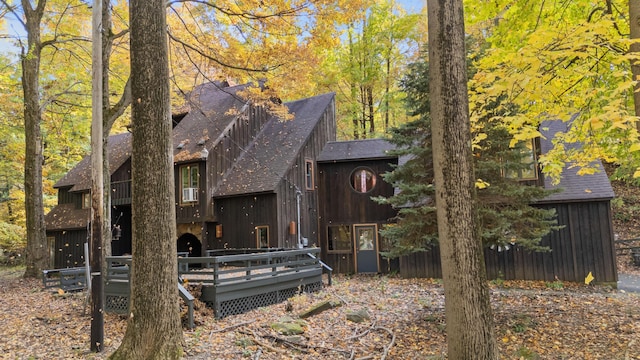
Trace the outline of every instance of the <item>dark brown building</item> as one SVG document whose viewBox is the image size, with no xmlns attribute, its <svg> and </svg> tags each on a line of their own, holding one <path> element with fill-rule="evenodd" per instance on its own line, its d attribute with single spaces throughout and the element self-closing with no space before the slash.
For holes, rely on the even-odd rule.
<svg viewBox="0 0 640 360">
<path fill-rule="evenodd" d="M 382 175 L 398 163 L 398 158 L 387 153 L 393 146 L 385 140 L 336 141 L 335 99 L 331 93 L 284 104 L 295 117 L 285 122 L 270 114 L 263 108 L 245 100 L 239 95 L 248 85 L 234 86 L 218 83 L 209 83 L 198 87 L 188 96 L 187 111 L 174 117 L 174 169 L 178 251 L 193 256 L 203 256 L 216 249 L 294 248 L 308 246 L 320 246 L 322 260 L 339 273 L 382 273 L 398 271 L 405 277 L 441 277 L 438 248 L 389 261 L 379 254 L 387 246 L 377 230 L 393 221 L 395 210 L 389 206 L 376 204 L 371 197 L 392 195 L 396 190 L 382 179 Z M 508 250 L 487 248 L 484 253 L 490 278 L 583 281 L 590 271 L 598 282 L 616 282 L 617 278 L 609 202 L 614 194 L 604 171 L 579 177 L 574 169 L 566 169 L 558 186 L 563 190 L 541 201 L 536 206 L 556 208 L 560 230 L 549 235 L 542 240 L 552 251 L 545 253 L 533 253 L 514 247 Z M 90 195 L 90 162 L 88 156 L 55 185 L 59 192 L 58 205 L 45 217 L 53 268 L 74 267 L 84 264 L 83 250 L 88 234 Z M 109 147 L 113 226 L 119 228 L 120 237 L 112 242 L 113 254 L 118 255 L 131 253 L 131 188 L 130 133 L 110 137 Z M 567 124 L 559 122 L 544 124 L 545 138 L 540 140 L 541 152 L 547 152 L 551 145 L 550 139 Z M 527 179 L 527 183 L 553 187 L 548 178 Z"/>
</svg>

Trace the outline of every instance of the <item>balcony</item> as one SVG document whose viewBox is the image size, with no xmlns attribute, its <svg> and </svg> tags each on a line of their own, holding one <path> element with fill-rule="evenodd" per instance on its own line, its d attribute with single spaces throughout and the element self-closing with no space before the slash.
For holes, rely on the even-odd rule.
<svg viewBox="0 0 640 360">
<path fill-rule="evenodd" d="M 131 180 L 127 180 L 123 181 L 116 181 L 111 183 L 111 201 L 112 205 L 126 205 L 131 204 Z"/>
</svg>

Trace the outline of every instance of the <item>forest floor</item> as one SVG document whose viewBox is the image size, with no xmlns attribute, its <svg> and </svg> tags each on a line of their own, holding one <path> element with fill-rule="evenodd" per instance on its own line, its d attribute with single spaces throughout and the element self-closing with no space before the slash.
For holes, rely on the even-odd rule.
<svg viewBox="0 0 640 360">
<path fill-rule="evenodd" d="M 195 330 L 184 329 L 185 359 L 445 359 L 447 353 L 444 307 L 444 291 L 440 281 L 429 279 L 403 279 L 393 276 L 340 275 L 333 278 L 333 285 L 315 293 L 296 296 L 285 303 L 262 308 L 216 321 L 210 309 L 197 302 Z M 617 290 L 607 286 L 552 282 L 494 280 L 490 282 L 491 300 L 499 349 L 502 359 L 640 359 L 640 294 Z M 43 288 L 40 280 L 22 279 L 23 267 L 0 267 L 0 359 L 104 359 L 118 347 L 126 327 L 126 318 L 111 314 L 105 314 L 105 350 L 99 354 L 89 353 L 90 319 L 86 293 L 65 293 Z M 613 184 L 617 197 L 612 203 L 615 234 L 618 239 L 640 238 L 640 192 L 640 188 L 614 180 Z M 301 324 L 304 332 L 297 336 L 286 336 L 272 329 L 273 324 L 294 319 L 304 310 L 325 300 L 339 301 L 341 305 L 305 319 Z M 633 265 L 629 254 L 618 256 L 619 273 L 640 276 L 640 268 Z M 347 314 L 365 309 L 370 318 L 359 323 L 348 320 Z"/>
<path fill-rule="evenodd" d="M 210 310 L 198 304 L 195 330 L 184 329 L 185 359 L 444 359 L 447 349 L 445 332 L 444 293 L 441 281 L 426 279 L 403 279 L 392 276 L 334 276 L 333 285 L 313 294 L 304 294 L 291 298 L 289 302 L 262 308 L 216 321 Z M 640 359 L 640 294 L 623 292 L 604 286 L 556 282 L 491 281 L 490 285 L 495 327 L 501 359 Z M 111 314 L 105 314 L 105 351 L 97 354 L 89 352 L 90 320 L 85 293 L 62 294 L 52 289 L 43 289 L 41 281 L 21 279 L 22 268 L 5 268 L 0 271 L 0 359 L 104 359 L 118 347 L 126 327 L 126 318 Z M 272 324 L 297 318 L 298 314 L 313 305 L 330 298 L 343 304 L 306 319 L 301 323 L 304 333 L 298 336 L 286 336 L 272 329 Z M 349 321 L 346 314 L 365 309 L 370 318 L 360 323 Z"/>
</svg>

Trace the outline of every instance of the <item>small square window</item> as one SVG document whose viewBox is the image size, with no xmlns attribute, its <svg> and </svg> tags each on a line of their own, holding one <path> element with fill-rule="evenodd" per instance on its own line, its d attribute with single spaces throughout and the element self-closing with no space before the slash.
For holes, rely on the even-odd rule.
<svg viewBox="0 0 640 360">
<path fill-rule="evenodd" d="M 329 252 L 352 252 L 352 246 L 351 227 L 348 225 L 338 225 L 336 226 L 328 226 L 328 244 L 327 248 Z"/>
</svg>

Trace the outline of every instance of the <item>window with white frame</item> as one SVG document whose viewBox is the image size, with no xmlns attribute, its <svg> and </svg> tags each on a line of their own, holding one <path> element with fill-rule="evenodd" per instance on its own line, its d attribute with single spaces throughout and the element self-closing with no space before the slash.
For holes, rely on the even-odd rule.
<svg viewBox="0 0 640 360">
<path fill-rule="evenodd" d="M 191 165 L 186 165 L 181 167 L 181 203 L 198 203 L 199 181 L 199 168 L 197 164 L 193 164 Z"/>
</svg>

